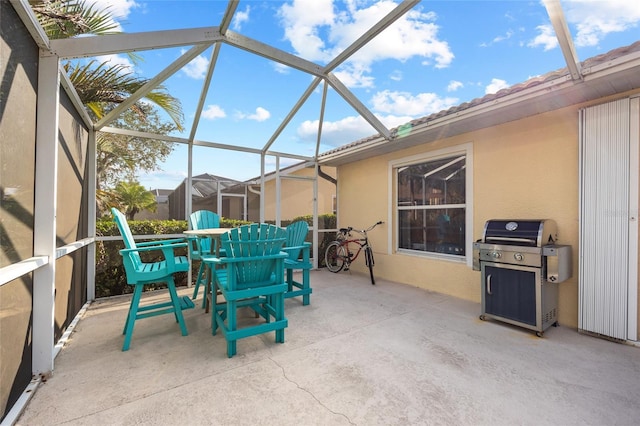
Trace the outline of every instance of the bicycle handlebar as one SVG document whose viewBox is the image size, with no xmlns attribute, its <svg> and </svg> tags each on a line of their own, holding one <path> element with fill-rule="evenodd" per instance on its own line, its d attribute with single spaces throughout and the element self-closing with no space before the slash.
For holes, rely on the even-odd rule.
<svg viewBox="0 0 640 426">
<path fill-rule="evenodd" d="M 361 230 L 354 229 L 353 227 L 341 228 L 340 227 L 339 232 L 345 235 L 349 235 L 351 231 L 353 231 L 366 235 L 366 233 L 374 228 L 379 225 L 384 224 L 384 222 L 382 221 L 378 221 L 367 229 Z"/>
</svg>

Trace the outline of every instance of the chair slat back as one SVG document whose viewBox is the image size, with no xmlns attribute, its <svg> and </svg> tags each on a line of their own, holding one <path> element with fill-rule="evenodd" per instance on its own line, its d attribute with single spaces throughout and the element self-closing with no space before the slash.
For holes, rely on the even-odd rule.
<svg viewBox="0 0 640 426">
<path fill-rule="evenodd" d="M 269 282 L 277 261 L 275 255 L 279 255 L 286 239 L 286 230 L 270 224 L 251 224 L 232 229 L 221 236 L 221 243 L 227 257 L 244 259 L 241 261 L 233 263 L 235 270 L 235 278 L 238 284 Z"/>
<path fill-rule="evenodd" d="M 137 248 L 136 244 L 127 221 L 126 216 L 117 209 L 113 207 L 111 210 L 115 221 L 123 239 L 126 249 L 133 249 Z M 142 263 L 139 253 L 140 252 L 134 251 L 128 253 L 128 257 L 133 265 L 133 267 L 137 269 Z"/>
<path fill-rule="evenodd" d="M 192 213 L 189 217 L 189 227 L 193 230 L 215 228 L 219 228 L 220 224 L 220 219 L 217 213 L 207 210 L 200 210 Z M 211 248 L 212 238 L 199 238 L 200 251 L 205 252 L 212 252 L 212 246 Z"/>
<path fill-rule="evenodd" d="M 308 226 L 307 222 L 303 221 L 296 221 L 287 226 L 286 231 L 286 240 L 285 247 L 301 247 L 296 250 L 292 250 L 288 251 L 289 259 L 294 260 L 298 260 L 300 256 L 301 251 L 308 234 Z"/>
</svg>

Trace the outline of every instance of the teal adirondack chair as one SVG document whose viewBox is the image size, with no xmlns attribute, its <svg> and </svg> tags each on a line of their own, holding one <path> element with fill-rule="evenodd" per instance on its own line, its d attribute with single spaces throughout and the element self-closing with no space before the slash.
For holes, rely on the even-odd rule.
<svg viewBox="0 0 640 426">
<path fill-rule="evenodd" d="M 311 243 L 305 241 L 308 234 L 308 224 L 304 221 L 296 221 L 287 226 L 286 231 L 287 233 L 285 246 L 283 249 L 288 255 L 284 262 L 286 273 L 287 291 L 284 298 L 302 296 L 303 305 L 308 305 L 310 301 L 310 295 L 312 292 L 310 285 L 310 271 L 312 267 L 310 260 L 310 251 Z M 297 270 L 302 270 L 302 282 L 293 280 L 293 272 Z"/>
<path fill-rule="evenodd" d="M 252 336 L 275 331 L 275 342 L 284 343 L 284 330 L 288 325 L 284 310 L 284 296 L 287 286 L 284 276 L 284 260 L 288 255 L 281 251 L 286 239 L 286 231 L 282 228 L 267 224 L 252 224 L 233 229 L 221 236 L 221 248 L 225 250 L 226 257 L 206 257 L 205 261 L 215 270 L 212 292 L 212 300 L 216 300 L 215 295 L 219 293 L 225 298 L 223 302 L 215 303 L 212 310 L 212 335 L 216 334 L 219 327 L 227 340 L 227 356 L 231 357 L 236 354 L 236 340 Z M 242 307 L 250 307 L 256 314 L 256 318 L 241 327 L 238 326 L 237 310 Z"/>
<path fill-rule="evenodd" d="M 187 243 L 180 239 L 159 240 L 150 242 L 136 243 L 131 232 L 125 216 L 117 208 L 112 208 L 112 214 L 122 236 L 126 248 L 119 251 L 122 257 L 128 284 L 135 286 L 123 333 L 125 337 L 122 350 L 127 351 L 130 346 L 135 320 L 173 313 L 180 327 L 183 336 L 188 335 L 182 312 L 182 310 L 195 307 L 188 296 L 178 297 L 176 289 L 173 274 L 177 272 L 186 272 L 189 268 L 187 256 L 175 256 L 174 249 L 181 247 L 186 247 Z M 160 282 L 166 283 L 170 297 L 170 301 L 153 303 L 140 306 L 141 296 L 145 285 Z M 139 253 L 152 251 L 161 252 L 164 259 L 157 262 L 143 262 Z"/>
<path fill-rule="evenodd" d="M 198 272 L 196 279 L 194 291 L 192 298 L 196 300 L 201 283 L 205 288 L 202 306 L 204 308 L 206 304 L 207 285 L 206 285 L 210 271 L 206 263 L 202 261 L 202 257 L 210 255 L 216 252 L 214 243 L 210 237 L 194 237 L 189 239 L 189 248 L 192 261 L 200 261 Z M 219 228 L 220 219 L 218 214 L 207 210 L 200 210 L 192 213 L 189 217 L 189 228 L 195 230 L 213 228 Z"/>
</svg>

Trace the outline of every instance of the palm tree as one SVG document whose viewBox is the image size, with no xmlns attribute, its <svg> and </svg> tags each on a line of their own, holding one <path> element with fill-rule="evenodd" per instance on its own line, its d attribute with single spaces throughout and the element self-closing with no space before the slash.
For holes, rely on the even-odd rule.
<svg viewBox="0 0 640 426">
<path fill-rule="evenodd" d="M 69 62 L 62 64 L 81 100 L 92 116 L 99 120 L 116 105 L 124 101 L 150 80 L 137 77 L 122 64 L 110 65 L 106 62 L 91 61 L 86 64 Z M 67 38 L 90 34 L 98 36 L 117 33 L 117 25 L 108 7 L 100 10 L 85 0 L 29 0 L 31 6 L 48 37 L 52 39 Z M 154 103 L 168 114 L 175 126 L 164 126 L 167 133 L 175 128 L 182 131 L 184 118 L 180 101 L 169 94 L 164 86 L 159 85 L 144 97 Z M 114 197 L 107 188 L 101 187 L 105 177 L 99 174 L 97 191 L 98 213 L 109 205 Z M 118 144 L 120 148 L 129 146 L 128 136 L 117 136 L 122 140 L 116 141 L 112 136 L 107 142 L 105 134 L 98 133 L 97 138 L 98 150 Z M 130 109 L 144 122 L 148 116 L 154 119 L 158 116 L 149 113 L 149 108 L 137 101 Z M 159 156 L 149 158 L 162 159 L 174 148 L 172 143 L 161 141 L 152 142 L 165 145 L 158 147 Z M 130 168 L 129 174 L 134 174 L 139 163 L 123 157 L 119 164 Z M 99 165 L 98 169 L 107 170 L 109 165 Z M 129 55 L 135 62 L 139 59 L 133 54 Z M 99 157 L 111 158 L 109 154 L 102 157 L 99 152 Z M 122 149 L 112 151 L 125 152 Z M 155 168 L 147 165 L 146 169 Z"/>
<path fill-rule="evenodd" d="M 137 182 L 133 181 L 134 182 L 119 182 L 114 191 L 120 207 L 124 212 L 128 220 L 133 220 L 135 215 L 136 214 L 143 210 L 156 211 L 157 203 L 153 194 Z"/>
<path fill-rule="evenodd" d="M 130 94 L 134 93 L 150 80 L 136 77 L 124 66 L 120 64 L 113 65 L 103 62 L 96 65 L 96 60 L 84 65 L 67 61 L 64 66 L 81 100 L 96 118 L 100 119 L 104 115 L 105 107 L 123 102 Z M 85 0 L 30 0 L 31 6 L 48 37 L 52 39 L 69 38 L 87 34 L 98 35 L 116 34 L 117 25 L 109 8 L 97 9 Z M 166 92 L 166 88 L 160 84 L 156 89 L 148 93 L 145 98 L 159 106 L 171 117 L 178 129 L 182 130 L 183 115 L 180 101 Z M 142 111 L 138 104 L 132 107 L 138 112 Z M 134 55 L 131 55 L 135 62 L 138 58 Z"/>
</svg>

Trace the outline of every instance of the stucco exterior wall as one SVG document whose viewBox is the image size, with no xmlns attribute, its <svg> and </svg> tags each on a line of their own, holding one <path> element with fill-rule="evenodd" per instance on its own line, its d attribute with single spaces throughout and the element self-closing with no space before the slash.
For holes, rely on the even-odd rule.
<svg viewBox="0 0 640 426">
<path fill-rule="evenodd" d="M 557 222 L 559 238 L 558 244 L 572 245 L 573 277 L 559 285 L 559 323 L 577 328 L 578 320 L 579 143 L 578 110 L 587 105 L 580 105 L 538 115 L 499 126 L 427 143 L 423 145 L 338 167 L 338 226 L 365 227 L 381 219 L 387 223 L 370 234 L 374 249 L 376 262 L 375 273 L 379 277 L 477 302 L 481 301 L 480 272 L 474 271 L 467 263 L 432 258 L 419 254 L 397 253 L 393 227 L 396 223 L 389 162 L 418 154 L 471 143 L 472 148 L 473 174 L 466 177 L 473 179 L 473 202 L 468 208 L 473 218 L 473 229 L 467 229 L 475 241 L 481 237 L 485 221 L 491 219 L 513 218 L 552 219 Z M 365 273 L 365 262 L 354 262 L 352 269 Z"/>
<path fill-rule="evenodd" d="M 281 197 L 280 204 L 282 220 L 289 220 L 301 216 L 313 214 L 313 181 L 309 180 L 288 179 L 285 177 L 281 177 Z M 334 184 L 321 177 L 318 177 L 318 214 L 323 214 L 332 213 L 333 197 L 336 192 L 336 188 Z M 276 179 L 271 179 L 265 182 L 265 219 L 268 221 L 275 220 L 276 214 Z M 303 177 L 313 177 L 315 172 L 314 168 L 303 168 L 289 173 L 290 176 Z M 335 168 L 323 167 L 323 172 L 335 176 Z"/>
</svg>

